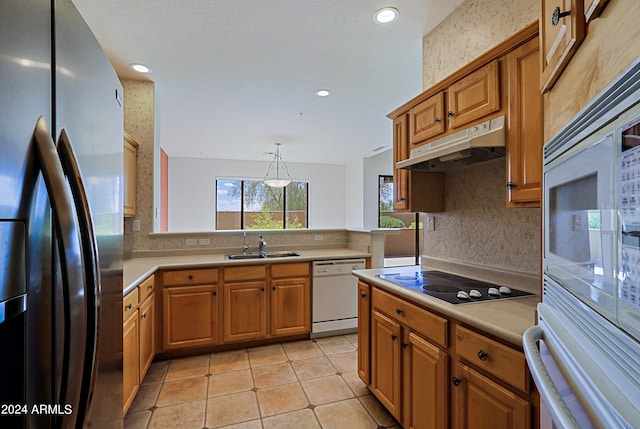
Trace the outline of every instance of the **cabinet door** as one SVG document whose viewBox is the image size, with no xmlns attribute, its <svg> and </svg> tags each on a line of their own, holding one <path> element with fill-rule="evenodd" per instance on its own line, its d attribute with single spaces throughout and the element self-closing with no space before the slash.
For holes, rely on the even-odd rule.
<svg viewBox="0 0 640 429">
<path fill-rule="evenodd" d="M 532 425 L 531 404 L 514 393 L 482 375 L 468 366 L 458 363 L 456 367 L 456 374 L 453 379 L 457 385 L 453 385 L 454 395 L 453 415 L 454 419 L 454 429 L 482 429 L 486 428 L 501 429 L 530 429 Z"/>
<path fill-rule="evenodd" d="M 267 323 L 266 314 L 267 310 L 266 285 L 265 281 L 257 281 L 255 282 L 229 283 L 224 283 L 223 330 L 224 342 L 240 341 L 264 338 L 267 334 Z"/>
<path fill-rule="evenodd" d="M 372 314 L 371 327 L 371 391 L 397 420 L 401 420 L 401 328 L 398 323 L 375 310 Z"/>
<path fill-rule="evenodd" d="M 539 39 L 535 38 L 514 50 L 507 55 L 509 114 L 509 122 L 507 132 L 507 199 L 509 207 L 535 206 L 539 207 L 541 198 L 542 162 L 543 134 L 543 117 L 542 98 L 536 84 L 539 80 Z"/>
<path fill-rule="evenodd" d="M 131 217 L 135 215 L 136 209 L 136 170 L 137 148 L 138 144 L 127 134 L 125 132 L 124 139 L 123 169 L 124 173 L 124 217 Z"/>
<path fill-rule="evenodd" d="M 136 310 L 123 322 L 123 411 L 123 416 L 127 412 L 139 389 L 139 335 L 138 310 Z"/>
<path fill-rule="evenodd" d="M 500 95 L 498 61 L 495 60 L 490 63 L 482 67 L 451 85 L 448 90 L 448 110 L 447 114 L 450 128 L 455 128 L 472 121 L 487 115 L 500 109 Z"/>
<path fill-rule="evenodd" d="M 217 344 L 217 325 L 218 321 L 217 298 L 217 287 L 212 285 L 202 285 L 198 286 L 188 286 L 163 288 L 163 348 L 168 349 L 212 345 Z"/>
<path fill-rule="evenodd" d="M 310 309 L 309 278 L 294 278 L 288 279 L 273 280 L 271 283 L 271 311 L 272 335 L 276 336 L 302 334 L 310 332 Z"/>
<path fill-rule="evenodd" d="M 152 292 L 140 306 L 139 311 L 139 328 L 140 332 L 139 363 L 139 379 L 142 381 L 152 362 L 154 357 L 155 351 L 155 294 Z"/>
<path fill-rule="evenodd" d="M 370 319 L 371 311 L 370 286 L 364 282 L 358 281 L 358 288 L 359 297 L 358 302 L 358 375 L 367 386 L 370 384 Z"/>
<path fill-rule="evenodd" d="M 393 120 L 393 157 L 394 185 L 393 189 L 394 195 L 394 207 L 395 211 L 409 211 L 408 181 L 410 172 L 409 171 L 396 168 L 395 164 L 400 161 L 408 159 L 409 155 L 408 136 L 407 124 L 408 120 L 408 115 L 404 114 Z"/>
<path fill-rule="evenodd" d="M 444 92 L 439 92 L 410 109 L 409 116 L 409 140 L 411 147 L 415 146 L 428 139 L 444 132 L 445 128 L 444 113 Z"/>
<path fill-rule="evenodd" d="M 540 23 L 540 38 L 542 71 L 541 86 L 541 93 L 550 90 L 584 38 L 585 32 L 584 0 L 541 0 L 542 7 Z"/>
<path fill-rule="evenodd" d="M 403 389 L 404 423 L 404 428 L 427 429 L 425 428 L 436 429 L 448 427 L 447 422 L 448 404 L 447 399 L 448 383 L 447 378 L 448 360 L 446 352 L 410 331 L 405 337 L 403 343 L 403 369 L 404 385 Z"/>
</svg>

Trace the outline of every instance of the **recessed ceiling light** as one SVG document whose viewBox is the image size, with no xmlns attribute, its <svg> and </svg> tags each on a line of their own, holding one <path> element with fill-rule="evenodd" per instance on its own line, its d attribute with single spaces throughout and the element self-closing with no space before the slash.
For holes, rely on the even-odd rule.
<svg viewBox="0 0 640 429">
<path fill-rule="evenodd" d="M 330 95 L 330 91 L 326 89 L 321 89 L 316 91 L 316 95 L 320 97 L 326 97 Z"/>
<path fill-rule="evenodd" d="M 375 12 L 374 17 L 374 22 L 381 24 L 388 24 L 394 21 L 398 18 L 399 13 L 397 9 L 392 7 L 384 7 Z"/>
<path fill-rule="evenodd" d="M 152 70 L 144 64 L 134 63 L 129 66 L 134 70 L 140 73 L 148 73 Z"/>
</svg>

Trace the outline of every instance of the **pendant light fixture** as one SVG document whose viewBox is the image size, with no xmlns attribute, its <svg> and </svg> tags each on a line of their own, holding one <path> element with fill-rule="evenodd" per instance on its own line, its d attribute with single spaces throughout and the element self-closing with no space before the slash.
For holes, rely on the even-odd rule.
<svg viewBox="0 0 640 429">
<path fill-rule="evenodd" d="M 267 173 L 263 181 L 268 186 L 276 188 L 281 188 L 286 186 L 291 183 L 292 179 L 288 171 L 288 168 L 285 162 L 282 160 L 279 149 L 282 143 L 275 143 L 276 149 L 274 153 L 274 158 L 269 165 Z M 281 178 L 280 175 L 281 164 L 282 164 L 282 168 L 286 173 L 287 178 Z M 270 175 L 275 162 L 275 177 L 271 176 Z"/>
</svg>

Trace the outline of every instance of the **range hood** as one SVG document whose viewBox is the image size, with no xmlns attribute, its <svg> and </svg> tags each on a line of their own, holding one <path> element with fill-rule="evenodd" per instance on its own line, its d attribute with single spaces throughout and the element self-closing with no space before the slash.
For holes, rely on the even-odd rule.
<svg viewBox="0 0 640 429">
<path fill-rule="evenodd" d="M 505 123 L 505 114 L 498 117 L 473 126 L 411 150 L 409 159 L 397 162 L 396 167 L 400 169 L 426 171 L 445 171 L 451 167 L 468 165 L 490 160 L 505 156 L 506 150 Z"/>
</svg>

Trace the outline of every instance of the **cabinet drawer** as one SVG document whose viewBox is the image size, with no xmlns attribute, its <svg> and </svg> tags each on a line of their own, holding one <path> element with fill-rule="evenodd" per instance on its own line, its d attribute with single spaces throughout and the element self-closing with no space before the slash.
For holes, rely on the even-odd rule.
<svg viewBox="0 0 640 429">
<path fill-rule="evenodd" d="M 426 338 L 446 348 L 448 341 L 447 329 L 448 321 L 408 302 L 378 289 L 374 288 L 372 292 L 372 306 L 392 317 L 406 326 L 410 329 L 420 334 Z"/>
<path fill-rule="evenodd" d="M 279 264 L 271 265 L 271 277 L 273 278 L 292 277 L 309 276 L 310 272 L 310 265 L 307 261 L 303 263 L 295 263 Z"/>
<path fill-rule="evenodd" d="M 142 302 L 154 291 L 155 285 L 155 277 L 156 276 L 152 275 L 146 279 L 138 285 L 139 295 L 139 301 Z"/>
<path fill-rule="evenodd" d="M 266 278 L 266 265 L 251 265 L 249 266 L 229 267 L 225 267 L 223 276 L 225 282 L 232 281 L 259 280 Z"/>
<path fill-rule="evenodd" d="M 521 390 L 525 392 L 529 392 L 529 386 L 528 382 L 529 378 L 524 354 L 510 347 L 488 338 L 483 335 L 460 326 L 456 326 L 456 349 L 458 356 L 464 359 L 473 365 L 484 370 Z"/>
<path fill-rule="evenodd" d="M 126 320 L 137 308 L 139 300 L 138 293 L 138 289 L 136 288 L 126 295 L 123 299 L 123 320 Z"/>
<path fill-rule="evenodd" d="M 197 284 L 210 283 L 217 283 L 218 279 L 218 271 L 217 267 L 212 269 L 185 270 L 167 271 L 163 272 L 163 285 Z"/>
</svg>

